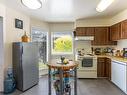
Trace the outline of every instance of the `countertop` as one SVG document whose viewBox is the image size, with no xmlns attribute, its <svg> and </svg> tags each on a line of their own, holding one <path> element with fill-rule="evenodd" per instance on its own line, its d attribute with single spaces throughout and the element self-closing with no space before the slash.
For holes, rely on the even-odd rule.
<svg viewBox="0 0 127 95">
<path fill-rule="evenodd" d="M 118 57 L 105 55 L 97 55 L 97 57 L 104 57 L 112 59 L 110 60 L 115 60 L 121 62 L 127 63 L 127 58 Z"/>
</svg>

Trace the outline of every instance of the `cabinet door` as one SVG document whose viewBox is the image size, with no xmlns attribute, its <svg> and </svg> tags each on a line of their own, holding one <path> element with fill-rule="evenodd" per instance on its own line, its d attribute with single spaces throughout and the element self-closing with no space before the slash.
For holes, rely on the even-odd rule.
<svg viewBox="0 0 127 95">
<path fill-rule="evenodd" d="M 92 27 L 77 27 L 76 30 L 76 36 L 94 36 L 94 28 Z"/>
<path fill-rule="evenodd" d="M 121 39 L 127 39 L 127 20 L 125 20 L 121 22 L 121 30 L 122 28 L 121 33 Z"/>
<path fill-rule="evenodd" d="M 121 23 L 117 23 L 117 24 L 111 26 L 110 29 L 111 33 L 110 37 L 112 41 L 115 41 L 120 39 L 121 35 Z"/>
<path fill-rule="evenodd" d="M 97 61 L 98 65 L 97 63 L 97 76 L 100 77 L 105 77 L 106 76 L 105 72 L 106 74 L 105 70 L 106 72 L 105 63 L 105 58 L 98 58 Z"/>
<path fill-rule="evenodd" d="M 106 58 L 106 64 L 105 62 L 106 66 L 106 76 L 110 81 L 111 79 L 111 59 L 110 58 Z"/>
<path fill-rule="evenodd" d="M 120 63 L 113 61 L 112 62 L 112 74 L 111 78 L 112 82 L 118 86 L 119 88 L 125 92 L 126 92 L 126 66 Z"/>
<path fill-rule="evenodd" d="M 109 28 L 107 27 L 97 27 L 95 28 L 95 32 L 94 36 L 95 34 L 94 38 L 95 37 L 93 42 L 91 43 L 94 45 L 106 45 L 108 43 L 109 39 L 108 36 L 109 38 L 108 34 L 109 36 Z"/>
<path fill-rule="evenodd" d="M 76 30 L 76 36 L 83 36 L 87 33 L 85 33 L 86 31 L 84 27 L 77 27 Z"/>
<path fill-rule="evenodd" d="M 92 27 L 86 27 L 86 36 L 94 36 L 94 28 Z"/>
</svg>

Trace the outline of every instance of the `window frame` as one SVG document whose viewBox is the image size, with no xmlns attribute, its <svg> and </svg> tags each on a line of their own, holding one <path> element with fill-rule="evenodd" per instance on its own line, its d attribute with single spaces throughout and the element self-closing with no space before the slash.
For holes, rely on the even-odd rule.
<svg viewBox="0 0 127 95">
<path fill-rule="evenodd" d="M 74 54 L 74 48 L 73 50 L 74 44 L 74 36 L 72 31 L 61 31 L 57 32 L 51 32 L 51 55 L 70 55 Z M 70 33 L 72 37 L 72 51 L 70 52 L 53 52 L 53 37 L 55 36 L 52 36 L 56 33 L 66 33 L 64 34 L 68 33 L 69 34 Z"/>
</svg>

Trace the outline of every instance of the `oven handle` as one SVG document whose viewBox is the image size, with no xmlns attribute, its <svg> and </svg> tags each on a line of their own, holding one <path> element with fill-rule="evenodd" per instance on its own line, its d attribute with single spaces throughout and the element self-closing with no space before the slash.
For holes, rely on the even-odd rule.
<svg viewBox="0 0 127 95">
<path fill-rule="evenodd" d="M 82 59 L 77 59 L 78 61 L 82 61 Z"/>
</svg>

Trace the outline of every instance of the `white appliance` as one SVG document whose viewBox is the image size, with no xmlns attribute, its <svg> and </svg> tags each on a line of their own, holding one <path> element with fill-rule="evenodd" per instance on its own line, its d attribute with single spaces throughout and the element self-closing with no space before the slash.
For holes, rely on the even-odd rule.
<svg viewBox="0 0 127 95">
<path fill-rule="evenodd" d="M 81 41 L 86 40 L 84 41 L 89 41 L 94 40 L 94 36 L 76 36 L 75 39 L 76 41 L 80 40 Z"/>
<path fill-rule="evenodd" d="M 77 77 L 80 78 L 97 78 L 97 56 L 83 55 L 85 56 L 77 56 L 77 61 L 79 64 L 79 66 L 77 72 Z"/>
<path fill-rule="evenodd" d="M 112 67 L 111 71 L 112 69 L 111 73 L 112 77 L 111 75 L 111 81 L 116 85 L 123 91 L 127 94 L 127 64 L 125 63 L 114 60 L 112 60 L 112 64 L 111 67 Z"/>
</svg>

